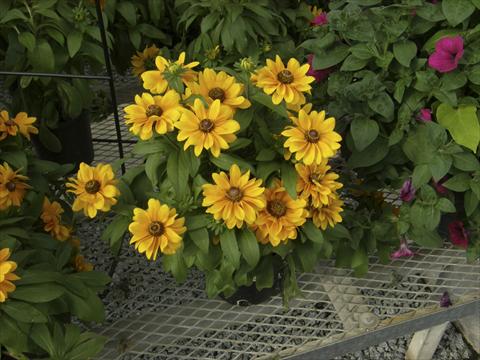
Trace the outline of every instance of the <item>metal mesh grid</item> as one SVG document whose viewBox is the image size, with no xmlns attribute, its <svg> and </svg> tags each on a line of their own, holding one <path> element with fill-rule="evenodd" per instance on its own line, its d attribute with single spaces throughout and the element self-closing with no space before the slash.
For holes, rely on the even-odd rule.
<svg viewBox="0 0 480 360">
<path fill-rule="evenodd" d="M 288 310 L 282 306 L 281 298 L 277 296 L 262 304 L 245 307 L 231 305 L 220 299 L 207 299 L 204 293 L 204 280 L 201 274 L 194 272 L 184 284 L 178 285 L 170 278 L 149 284 L 144 291 L 120 304 L 108 317 L 107 324 L 99 331 L 110 338 L 101 359 L 252 359 L 290 356 L 350 338 L 359 334 L 379 329 L 386 329 L 399 321 L 435 311 L 439 313 L 449 311 L 437 305 L 444 291 L 448 291 L 455 305 L 468 301 L 480 302 L 480 263 L 467 264 L 463 251 L 449 248 L 441 249 L 414 248 L 416 257 L 405 260 L 396 260 L 386 264 L 380 264 L 377 258 L 372 258 L 368 274 L 362 278 L 355 278 L 350 270 L 335 268 L 332 261 L 322 261 L 314 272 L 300 275 L 298 281 L 304 297 L 292 301 Z"/>
</svg>

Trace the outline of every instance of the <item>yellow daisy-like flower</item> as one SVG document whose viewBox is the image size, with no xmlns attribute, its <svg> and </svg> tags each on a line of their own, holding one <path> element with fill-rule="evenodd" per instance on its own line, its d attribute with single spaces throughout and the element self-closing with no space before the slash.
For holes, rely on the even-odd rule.
<svg viewBox="0 0 480 360">
<path fill-rule="evenodd" d="M 168 132 L 173 131 L 175 122 L 179 119 L 183 108 L 180 104 L 180 96 L 175 90 L 170 90 L 162 96 L 153 96 L 145 92 L 141 96 L 135 95 L 135 104 L 130 105 L 125 108 L 125 114 L 126 124 L 130 126 L 129 130 L 134 134 L 138 136 L 143 140 L 147 140 L 152 138 L 154 129 L 157 134 L 164 134 Z"/>
<path fill-rule="evenodd" d="M 340 148 L 340 142 L 342 139 L 340 135 L 334 131 L 335 125 L 335 119 L 332 117 L 325 119 L 325 111 L 318 112 L 314 111 L 308 113 L 302 110 L 300 110 L 298 119 L 294 117 L 290 117 L 296 126 L 288 126 L 281 134 L 288 138 L 284 144 L 284 147 L 288 148 L 291 153 L 295 153 L 295 160 L 302 161 L 307 165 L 316 164 L 320 165 L 322 162 L 335 154 L 336 150 Z"/>
<path fill-rule="evenodd" d="M 60 204 L 56 201 L 51 202 L 46 196 L 44 200 L 41 218 L 44 223 L 44 230 L 52 235 L 56 239 L 60 241 L 65 241 L 70 237 L 70 233 L 69 229 L 65 226 L 61 224 L 61 215 L 64 211 Z"/>
<path fill-rule="evenodd" d="M 198 75 L 198 83 L 194 82 L 189 85 L 192 94 L 200 95 L 210 104 L 215 100 L 219 100 L 224 105 L 230 106 L 234 111 L 236 108 L 245 109 L 251 106 L 251 104 L 249 100 L 242 96 L 244 89 L 243 84 L 237 83 L 235 78 L 222 71 L 217 73 L 211 69 L 206 69 Z"/>
<path fill-rule="evenodd" d="M 185 65 L 185 52 L 182 52 L 179 56 L 178 61 L 172 62 L 158 55 L 155 61 L 156 70 L 149 70 L 144 72 L 141 76 L 144 88 L 158 94 L 164 93 L 168 87 L 168 83 L 163 74 L 167 72 L 180 77 L 184 84 L 187 85 L 196 80 L 197 76 L 196 72 L 191 70 L 199 64 L 199 62 L 192 62 Z"/>
<path fill-rule="evenodd" d="M 306 165 L 299 163 L 295 165 L 298 175 L 296 189 L 300 197 L 306 200 L 311 200 L 311 204 L 316 208 L 329 203 L 330 197 L 334 196 L 335 191 L 343 187 L 343 184 L 336 181 L 339 177 L 339 175 L 333 172 L 327 172 L 332 168 L 327 164 L 327 160 L 325 160 L 319 165 L 314 164 L 312 165 Z"/>
<path fill-rule="evenodd" d="M 278 246 L 283 241 L 288 241 L 288 239 L 295 239 L 297 236 L 297 228 L 306 222 L 307 211 L 305 210 L 306 202 L 304 199 L 292 199 L 286 190 L 277 180 L 273 188 L 266 189 L 265 193 L 266 201 L 266 206 L 259 214 L 253 228 L 255 229 L 258 240 L 264 244 L 270 243 L 274 246 Z"/>
<path fill-rule="evenodd" d="M 85 256 L 80 255 L 76 255 L 74 259 L 74 266 L 76 271 L 79 272 L 88 272 L 92 271 L 94 267 L 92 263 L 87 262 L 84 257 Z"/>
<path fill-rule="evenodd" d="M 107 164 L 99 164 L 94 167 L 82 162 L 80 165 L 76 178 L 69 178 L 67 185 L 68 191 L 74 193 L 76 197 L 72 206 L 73 211 L 78 211 L 83 210 L 85 215 L 91 218 L 95 217 L 98 211 L 108 212 L 114 204 L 118 201 L 115 197 L 119 196 L 120 192 L 115 185 L 116 183 L 115 176 L 111 165 Z"/>
<path fill-rule="evenodd" d="M 228 176 L 225 172 L 211 174 L 215 184 L 207 184 L 203 185 L 203 191 L 204 199 L 202 205 L 207 208 L 206 212 L 212 214 L 215 220 L 223 219 L 228 229 L 233 229 L 235 226 L 240 229 L 244 223 L 251 225 L 256 221 L 258 211 L 265 207 L 265 200 L 263 195 L 265 188 L 261 187 L 262 180 L 254 178 L 250 179 L 250 170 L 242 174 L 238 166 L 235 164 L 231 166 Z"/>
<path fill-rule="evenodd" d="M 336 195 L 329 197 L 329 203 L 323 207 L 315 208 L 311 210 L 311 214 L 313 222 L 316 226 L 324 230 L 329 226 L 334 227 L 335 224 L 342 222 L 342 218 L 340 214 L 343 210 L 343 206 L 344 202 Z"/>
<path fill-rule="evenodd" d="M 10 254 L 10 248 L 5 248 L 0 251 L 0 304 L 6 301 L 8 297 L 8 293 L 15 291 L 16 287 L 12 282 L 21 279 L 13 273 L 16 270 L 17 266 L 16 262 L 12 261 L 8 261 Z"/>
<path fill-rule="evenodd" d="M 321 14 L 323 11 L 322 9 L 317 7 L 318 6 L 309 6 L 309 9 L 312 14 L 312 17 L 315 17 Z"/>
<path fill-rule="evenodd" d="M 148 200 L 148 206 L 147 210 L 136 208 L 134 210 L 133 222 L 129 225 L 129 232 L 133 235 L 129 244 L 135 244 L 135 249 L 141 253 L 145 253 L 148 259 L 156 260 L 159 251 L 167 255 L 175 253 L 182 243 L 182 234 L 186 232 L 185 222 L 185 218 L 181 217 L 177 218 L 176 208 L 170 208 L 166 205 L 155 199 Z"/>
<path fill-rule="evenodd" d="M 3 109 L 0 113 L 0 141 L 4 139 L 8 136 L 15 136 L 19 133 L 26 137 L 30 141 L 30 134 L 38 134 L 38 129 L 32 125 L 36 121 L 36 117 L 29 117 L 26 112 L 21 112 L 17 114 L 14 118 L 10 118 L 8 112 Z"/>
<path fill-rule="evenodd" d="M 10 118 L 9 114 L 6 110 L 2 110 L 1 112 L 0 110 L 0 141 L 5 139 L 8 136 L 16 136 L 19 130 L 17 124 Z"/>
<path fill-rule="evenodd" d="M 4 162 L 3 165 L 0 165 L 0 210 L 4 210 L 12 206 L 20 206 L 22 202 L 27 190 L 31 187 L 24 182 L 28 180 L 28 176 L 18 175 L 19 170 L 15 171 L 10 167 L 8 163 Z"/>
<path fill-rule="evenodd" d="M 272 100 L 274 104 L 280 104 L 283 99 L 288 104 L 296 105 L 305 103 L 305 97 L 303 92 L 310 93 L 311 87 L 309 84 L 313 82 L 316 78 L 306 75 L 310 67 L 308 64 L 301 65 L 296 59 L 292 58 L 289 60 L 286 67 L 279 56 L 277 55 L 275 61 L 267 59 L 267 65 L 261 69 L 253 76 L 252 80 L 258 87 L 262 88 L 265 93 L 272 96 Z"/>
<path fill-rule="evenodd" d="M 146 47 L 143 51 L 137 51 L 137 54 L 132 56 L 131 63 L 133 67 L 132 71 L 134 75 L 139 76 L 143 73 L 148 70 L 155 70 L 155 58 L 160 54 L 160 49 L 154 45 Z"/>
<path fill-rule="evenodd" d="M 194 151 L 196 156 L 200 156 L 203 149 L 210 150 L 214 157 L 219 157 L 221 149 L 228 149 L 230 144 L 237 139 L 234 133 L 240 130 L 240 126 L 238 122 L 233 119 L 233 112 L 231 108 L 225 105 L 221 105 L 220 100 L 214 100 L 210 106 L 206 108 L 200 99 L 195 99 L 193 106 L 193 111 L 187 110 L 183 111 L 180 120 L 174 124 L 179 130 L 177 137 L 178 142 L 186 140 L 184 147 L 185 151 L 190 146 L 194 146 Z"/>
</svg>

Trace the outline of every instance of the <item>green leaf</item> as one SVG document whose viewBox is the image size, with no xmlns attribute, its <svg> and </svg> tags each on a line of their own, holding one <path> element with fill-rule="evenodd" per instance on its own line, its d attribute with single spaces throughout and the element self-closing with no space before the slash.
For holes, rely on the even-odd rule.
<svg viewBox="0 0 480 360">
<path fill-rule="evenodd" d="M 8 152 L 4 151 L 6 152 L 0 152 L 0 159 L 4 160 L 12 166 L 17 170 L 22 170 L 22 172 L 26 172 L 28 166 L 28 162 L 27 158 L 26 153 L 25 151 L 14 151 Z"/>
<path fill-rule="evenodd" d="M 36 324 L 32 327 L 30 335 L 32 339 L 38 346 L 44 350 L 49 354 L 55 354 L 55 346 L 52 337 L 48 328 L 45 324 Z"/>
<path fill-rule="evenodd" d="M 456 192 L 462 192 L 466 191 L 471 188 L 470 187 L 471 176 L 468 174 L 464 173 L 460 173 L 447 180 L 447 181 L 441 184 L 447 188 Z"/>
<path fill-rule="evenodd" d="M 18 9 L 12 8 L 14 9 L 9 10 L 0 20 L 0 24 L 2 24 L 6 23 L 10 21 L 19 19 L 27 21 L 28 20 L 26 16 Z"/>
<path fill-rule="evenodd" d="M 256 158 L 257 161 L 270 161 L 274 160 L 277 154 L 275 151 L 270 149 L 265 148 L 260 150 Z"/>
<path fill-rule="evenodd" d="M 57 153 L 61 152 L 62 148 L 62 145 L 60 141 L 56 135 L 42 122 L 40 125 L 39 132 L 39 137 L 40 141 L 48 150 L 52 152 Z"/>
<path fill-rule="evenodd" d="M 73 58 L 81 48 L 83 38 L 83 34 L 79 31 L 77 30 L 73 30 L 68 34 L 67 39 L 67 46 L 70 57 Z"/>
<path fill-rule="evenodd" d="M 315 52 L 313 62 L 313 68 L 316 70 L 326 69 L 333 66 L 338 64 L 344 60 L 348 56 L 349 52 L 349 47 L 346 45 L 340 43 L 335 45 L 329 50 L 325 51 L 323 50 L 319 52 Z"/>
<path fill-rule="evenodd" d="M 433 159 L 432 161 L 429 165 L 432 176 L 434 180 L 438 182 L 441 179 L 448 173 L 452 165 L 453 161 L 451 156 L 447 155 L 440 154 L 436 154 Z"/>
<path fill-rule="evenodd" d="M 382 116 L 389 121 L 392 121 L 394 116 L 394 105 L 393 101 L 389 95 L 384 91 L 376 96 L 372 99 L 368 101 L 368 104 L 371 109 Z"/>
<path fill-rule="evenodd" d="M 206 228 L 198 228 L 200 229 L 193 230 L 189 230 L 189 231 L 188 235 L 199 249 L 205 253 L 208 253 L 209 249 L 210 239 L 209 234 Z"/>
<path fill-rule="evenodd" d="M 18 35 L 18 39 L 19 41 L 29 52 L 33 52 L 35 48 L 36 41 L 35 37 L 32 33 L 28 32 L 23 32 Z"/>
<path fill-rule="evenodd" d="M 185 226 L 186 226 L 188 231 L 190 231 L 202 228 L 206 226 L 210 222 L 210 218 L 207 215 L 203 214 L 201 215 L 187 216 Z"/>
<path fill-rule="evenodd" d="M 443 212 L 448 213 L 455 213 L 456 211 L 456 209 L 454 205 L 449 199 L 445 198 L 440 198 L 437 203 L 436 206 L 437 209 Z"/>
<path fill-rule="evenodd" d="M 251 230 L 247 229 L 242 229 L 239 235 L 239 247 L 242 255 L 248 264 L 253 268 L 257 265 L 260 259 L 260 251 L 258 242 L 255 235 Z"/>
<path fill-rule="evenodd" d="M 62 296 L 64 292 L 64 288 L 55 284 L 45 283 L 46 284 L 30 285 L 18 286 L 14 292 L 10 294 L 10 297 L 15 299 L 27 301 L 33 303 L 42 303 L 49 302 Z"/>
<path fill-rule="evenodd" d="M 188 186 L 188 179 L 189 175 L 188 170 L 188 165 L 186 160 L 186 156 L 183 150 L 177 149 L 179 150 L 171 152 L 168 158 L 167 165 L 167 176 L 170 182 L 175 190 L 175 195 L 177 200 L 182 200 L 185 196 Z"/>
<path fill-rule="evenodd" d="M 158 153 L 151 155 L 147 157 L 145 164 L 145 171 L 147 176 L 151 182 L 153 187 L 159 186 L 158 185 L 158 171 L 160 166 L 164 163 L 166 159 L 165 155 Z"/>
<path fill-rule="evenodd" d="M 220 234 L 220 244 L 224 255 L 229 262 L 238 270 L 240 263 L 240 258 L 241 254 L 238 245 L 234 230 L 227 230 Z"/>
<path fill-rule="evenodd" d="M 315 243 L 306 241 L 305 243 L 298 242 L 295 247 L 295 251 L 305 272 L 309 272 L 313 271 L 317 261 L 318 253 L 318 248 L 316 248 Z"/>
<path fill-rule="evenodd" d="M 368 63 L 370 61 L 367 59 L 362 59 L 358 58 L 352 54 L 347 57 L 343 63 L 340 69 L 342 71 L 357 71 L 364 68 Z"/>
<path fill-rule="evenodd" d="M 442 0 L 441 4 L 443 13 L 445 17 L 451 26 L 455 27 L 461 23 L 466 19 L 474 12 L 475 8 L 470 0 Z"/>
<path fill-rule="evenodd" d="M 351 262 L 351 266 L 355 271 L 355 273 L 357 276 L 365 274 L 368 269 L 368 256 L 365 250 L 361 247 L 358 247 L 353 254 Z"/>
<path fill-rule="evenodd" d="M 480 200 L 471 189 L 465 193 L 464 203 L 465 211 L 467 216 L 471 216 L 477 208 L 480 203 Z"/>
<path fill-rule="evenodd" d="M 432 176 L 430 168 L 427 164 L 423 164 L 415 166 L 412 176 L 412 182 L 413 186 L 417 189 L 426 184 L 429 182 Z"/>
<path fill-rule="evenodd" d="M 219 157 L 216 158 L 210 155 L 210 161 L 219 168 L 223 170 L 229 171 L 233 164 L 237 164 L 243 173 L 249 169 L 253 175 L 255 172 L 255 170 L 251 164 L 237 156 L 228 154 L 221 153 Z"/>
<path fill-rule="evenodd" d="M 298 174 L 297 173 L 295 168 L 291 163 L 283 162 L 281 165 L 281 178 L 283 182 L 283 185 L 289 194 L 293 199 L 296 199 L 297 197 L 296 187 Z"/>
<path fill-rule="evenodd" d="M 467 70 L 467 74 L 468 78 L 472 83 L 476 85 L 480 85 L 480 65 L 475 65 Z"/>
<path fill-rule="evenodd" d="M 177 282 L 182 282 L 186 280 L 187 274 L 187 268 L 184 260 L 182 256 L 182 252 L 177 250 L 176 254 L 170 255 L 163 255 L 162 260 L 163 266 L 165 270 L 171 272 Z"/>
<path fill-rule="evenodd" d="M 130 25 L 135 25 L 136 23 L 136 9 L 135 5 L 131 2 L 127 1 L 122 1 L 116 5 L 116 9 L 122 16 Z"/>
<path fill-rule="evenodd" d="M 272 260 L 271 256 L 267 256 L 262 259 L 259 265 L 256 270 L 255 274 L 256 278 L 255 282 L 257 290 L 261 290 L 265 288 L 271 288 L 274 283 L 274 274 Z"/>
<path fill-rule="evenodd" d="M 419 245 L 430 248 L 439 248 L 443 244 L 443 240 L 434 229 L 433 231 L 420 227 L 414 227 L 410 234 L 411 239 L 415 241 Z"/>
<path fill-rule="evenodd" d="M 403 40 L 396 42 L 393 46 L 393 52 L 396 59 L 400 64 L 406 67 L 409 67 L 412 59 L 415 58 L 417 51 L 417 46 L 413 41 L 409 40 Z"/>
<path fill-rule="evenodd" d="M 34 50 L 28 53 L 28 57 L 29 61 L 32 66 L 34 71 L 43 72 L 53 72 L 55 67 L 55 58 L 54 53 L 51 47 L 47 41 L 43 39 L 38 39 L 35 46 Z"/>
<path fill-rule="evenodd" d="M 351 126 L 351 132 L 353 140 L 354 140 L 355 146 L 358 151 L 362 151 L 366 149 L 377 137 L 379 133 L 379 127 L 376 121 L 366 118 L 356 118 L 352 121 Z"/>
<path fill-rule="evenodd" d="M 262 92 L 259 91 L 252 95 L 251 99 L 256 102 L 260 104 L 265 106 L 274 112 L 285 118 L 289 119 L 289 116 L 285 106 L 282 103 L 278 105 L 273 104 L 271 96 L 268 95 Z"/>
<path fill-rule="evenodd" d="M 453 165 L 458 169 L 464 171 L 475 171 L 480 170 L 480 163 L 476 156 L 474 154 L 470 153 L 462 152 L 463 153 L 458 153 L 452 154 L 453 160 Z"/>
<path fill-rule="evenodd" d="M 2 310 L 14 319 L 21 322 L 30 323 L 44 323 L 48 321 L 46 316 L 35 307 L 27 303 L 19 301 L 8 301 L 0 307 Z"/>
<path fill-rule="evenodd" d="M 303 232 L 307 237 L 311 241 L 316 243 L 321 244 L 324 242 L 323 234 L 321 230 L 314 225 L 312 221 L 307 221 L 301 228 Z"/>
<path fill-rule="evenodd" d="M 449 131 L 453 138 L 457 143 L 470 149 L 475 153 L 480 142 L 480 124 L 477 115 L 477 110 L 475 106 L 460 106 L 459 108 L 455 109 L 446 104 L 441 104 L 438 108 L 436 113 L 438 122 Z"/>
<path fill-rule="evenodd" d="M 375 141 L 362 151 L 352 153 L 348 161 L 348 165 L 352 168 L 359 168 L 368 167 L 376 164 L 383 160 L 387 155 L 389 151 L 388 142 L 387 140 L 380 137 L 378 137 Z"/>
</svg>

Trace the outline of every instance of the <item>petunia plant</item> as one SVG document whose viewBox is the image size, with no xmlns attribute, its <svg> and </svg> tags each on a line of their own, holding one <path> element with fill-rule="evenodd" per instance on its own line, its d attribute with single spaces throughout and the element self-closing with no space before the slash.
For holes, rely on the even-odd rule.
<svg viewBox="0 0 480 360">
<path fill-rule="evenodd" d="M 479 105 L 480 81 L 480 3 L 474 0 L 440 0 L 436 1 L 406 0 L 395 2 L 380 0 L 369 1 L 338 0 L 324 2 L 325 17 L 301 46 L 309 52 L 310 74 L 319 76 L 313 94 L 339 120 L 337 126 L 345 139 L 344 154 L 347 172 L 351 173 L 350 192 L 358 204 L 355 212 L 346 214 L 346 224 L 350 231 L 340 235 L 343 246 L 336 251 L 340 264 L 366 269 L 368 254 L 377 251 L 386 260 L 400 241 L 400 248 L 392 257 L 414 255 L 407 247 L 408 240 L 413 240 L 418 244 L 431 247 L 441 246 L 448 236 L 454 245 L 466 248 L 470 260 L 480 257 L 480 185 L 479 145 L 480 141 Z M 358 227 L 358 222 L 370 225 Z"/>
<path fill-rule="evenodd" d="M 104 316 L 103 306 L 98 294 L 110 280 L 107 275 L 94 270 L 81 254 L 79 241 L 74 235 L 72 212 L 66 201 L 64 177 L 73 167 L 40 160 L 31 153 L 29 142 L 30 136 L 37 133 L 37 119 L 24 112 L 14 115 L 2 109 L 0 115 L 0 357 L 20 359 L 29 358 L 56 358 L 69 359 L 94 357 L 101 349 L 105 340 L 93 333 L 82 331 L 78 325 L 71 324 L 73 318 L 85 323 L 102 321 Z"/>
<path fill-rule="evenodd" d="M 164 267 L 180 281 L 185 280 L 189 268 L 195 267 L 206 273 L 206 293 L 212 297 L 220 294 L 229 297 L 240 287 L 254 284 L 258 290 L 275 287 L 281 279 L 285 301 L 298 294 L 295 273 L 311 270 L 319 258 L 331 256 L 333 246 L 323 233 L 342 221 L 343 202 L 339 190 L 343 187 L 328 161 L 339 151 L 341 138 L 334 130 L 336 120 L 320 108 L 307 102 L 314 77 L 307 75 L 309 64 L 301 64 L 293 58 L 285 62 L 278 56 L 257 69 L 245 64 L 237 71 L 231 68 L 199 68 L 198 62 L 188 62 L 183 52 L 175 62 L 160 56 L 155 59 L 156 68 L 141 75 L 145 92 L 135 97 L 135 102 L 125 108 L 127 127 L 139 140 L 132 151 L 145 159 L 144 164 L 130 170 L 116 183 L 120 193 L 117 204 L 112 206 L 115 217 L 103 236 L 117 250 L 125 232 L 130 234 L 130 243 L 149 259 L 155 260 L 161 256 Z"/>
</svg>

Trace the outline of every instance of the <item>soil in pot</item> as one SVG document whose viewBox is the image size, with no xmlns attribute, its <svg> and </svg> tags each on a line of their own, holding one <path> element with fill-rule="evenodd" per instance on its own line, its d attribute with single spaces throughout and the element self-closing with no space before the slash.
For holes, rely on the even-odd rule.
<svg viewBox="0 0 480 360">
<path fill-rule="evenodd" d="M 55 129 L 50 130 L 59 140 L 61 145 L 61 150 L 58 152 L 51 151 L 41 142 L 39 136 L 32 137 L 32 141 L 36 152 L 41 159 L 46 160 L 53 161 L 60 164 L 74 164 L 76 170 L 81 162 L 90 164 L 94 158 L 94 154 L 90 122 L 90 117 L 88 113 L 84 112 L 77 118 L 59 122 L 59 126 Z"/>
</svg>

